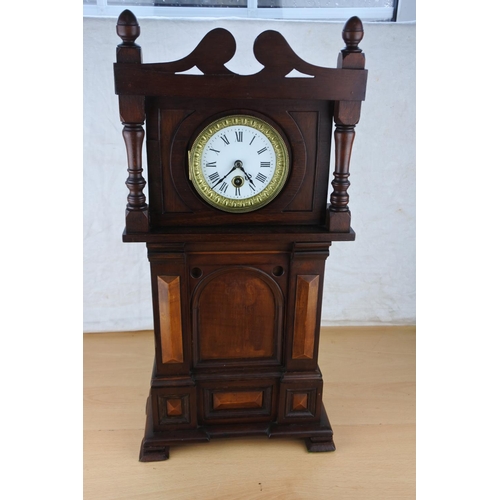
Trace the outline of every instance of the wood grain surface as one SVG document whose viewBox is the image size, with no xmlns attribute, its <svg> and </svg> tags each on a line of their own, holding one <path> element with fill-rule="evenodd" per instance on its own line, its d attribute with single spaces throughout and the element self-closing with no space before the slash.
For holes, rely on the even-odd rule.
<svg viewBox="0 0 500 500">
<path fill-rule="evenodd" d="M 337 449 L 334 453 L 307 453 L 303 440 L 258 438 L 214 439 L 210 442 L 170 448 L 170 461 L 142 463 L 138 460 L 140 443 L 144 433 L 144 403 L 148 395 L 154 349 L 152 332 L 84 334 L 84 499 L 89 500 L 127 499 L 224 500 L 282 499 L 286 500 L 335 499 L 395 499 L 415 499 L 415 327 L 324 327 L 321 332 L 319 363 L 322 369 L 324 382 L 323 401 L 328 409 Z"/>
</svg>

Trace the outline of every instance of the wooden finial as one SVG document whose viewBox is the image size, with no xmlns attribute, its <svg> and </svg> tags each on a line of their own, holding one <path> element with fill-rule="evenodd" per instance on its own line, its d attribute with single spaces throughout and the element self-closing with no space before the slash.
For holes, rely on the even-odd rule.
<svg viewBox="0 0 500 500">
<path fill-rule="evenodd" d="M 124 10 L 120 15 L 117 21 L 116 30 L 118 36 L 122 39 L 122 43 L 117 46 L 116 55 L 117 53 L 117 62 L 122 63 L 142 63 L 142 55 L 140 46 L 134 42 L 140 36 L 140 27 L 134 14 L 129 10 Z"/>
<path fill-rule="evenodd" d="M 117 22 L 116 30 L 118 35 L 123 41 L 124 45 L 129 45 L 134 44 L 135 40 L 139 37 L 140 33 L 140 27 L 138 23 L 137 19 L 133 13 L 129 10 L 124 10 L 120 15 Z"/>
<path fill-rule="evenodd" d="M 364 31 L 362 21 L 356 16 L 352 16 L 346 23 L 342 32 L 342 37 L 347 47 L 343 50 L 347 50 L 349 52 L 361 52 L 358 46 L 362 39 L 364 35 Z"/>
</svg>

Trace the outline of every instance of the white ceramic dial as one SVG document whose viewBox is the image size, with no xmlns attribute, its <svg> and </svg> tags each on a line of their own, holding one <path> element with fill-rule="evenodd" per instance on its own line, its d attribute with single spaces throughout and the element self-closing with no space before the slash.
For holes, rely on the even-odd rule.
<svg viewBox="0 0 500 500">
<path fill-rule="evenodd" d="M 264 134 L 253 128 L 241 125 L 242 126 L 230 126 L 219 131 L 213 135 L 203 150 L 202 157 L 202 171 L 206 181 L 213 190 L 230 199 L 242 199 L 249 198 L 263 191 L 273 177 L 276 164 L 276 155 L 271 143 Z"/>
</svg>

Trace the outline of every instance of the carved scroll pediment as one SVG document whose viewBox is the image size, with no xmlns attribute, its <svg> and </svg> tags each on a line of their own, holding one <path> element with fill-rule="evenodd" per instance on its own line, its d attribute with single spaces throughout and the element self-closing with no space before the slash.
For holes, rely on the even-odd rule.
<svg viewBox="0 0 500 500">
<path fill-rule="evenodd" d="M 226 68 L 225 64 L 232 59 L 236 52 L 236 42 L 232 34 L 224 28 L 216 28 L 205 35 L 193 51 L 185 57 L 176 61 L 171 62 L 154 64 L 155 67 L 167 73 L 174 73 L 172 74 L 184 73 L 195 68 L 205 75 L 224 75 L 235 74 Z"/>
<path fill-rule="evenodd" d="M 338 68 L 327 68 L 309 64 L 298 56 L 279 32 L 271 30 L 261 33 L 254 41 L 253 50 L 255 58 L 264 68 L 252 75 L 240 75 L 228 69 L 226 65 L 234 56 L 237 50 L 235 38 L 227 29 L 216 28 L 205 35 L 192 52 L 177 61 L 142 64 L 141 47 L 134 42 L 140 33 L 140 28 L 133 13 L 127 10 L 118 17 L 117 32 L 123 42 L 117 48 L 117 62 L 115 66 L 115 92 L 120 95 L 137 95 L 183 97 L 237 98 L 250 99 L 268 98 L 291 99 L 317 99 L 359 101 L 364 100 L 367 73 L 364 69 L 364 56 L 358 46 L 363 36 L 362 22 L 357 18 L 352 18 L 346 23 L 342 36 L 347 46 L 341 51 L 342 60 Z"/>
<path fill-rule="evenodd" d="M 226 75 L 241 76 L 228 69 L 226 65 L 234 56 L 236 52 L 236 40 L 230 32 L 223 28 L 216 28 L 205 35 L 192 52 L 185 57 L 176 61 L 142 65 L 167 74 L 182 74 L 196 69 L 205 76 Z M 306 62 L 295 53 L 281 33 L 273 30 L 269 30 L 258 35 L 254 42 L 253 51 L 255 58 L 264 67 L 253 75 L 244 76 L 260 76 L 268 78 L 301 77 L 327 76 L 333 69 L 313 65 Z M 133 45 L 140 32 L 136 18 L 130 11 L 126 10 L 121 15 L 118 21 L 117 32 L 123 41 L 123 45 Z M 361 20 L 357 18 L 351 18 L 345 26 L 350 28 L 347 32 L 344 28 L 343 37 L 350 50 L 360 52 L 357 46 L 363 35 Z"/>
</svg>

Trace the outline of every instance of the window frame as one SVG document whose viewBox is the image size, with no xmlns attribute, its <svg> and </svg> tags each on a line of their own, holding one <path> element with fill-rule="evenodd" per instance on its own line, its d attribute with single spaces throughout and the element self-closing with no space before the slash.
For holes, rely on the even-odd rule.
<svg viewBox="0 0 500 500">
<path fill-rule="evenodd" d="M 353 8 L 257 8 L 257 0 L 248 0 L 247 7 L 167 7 L 123 5 L 108 5 L 106 0 L 96 0 L 96 5 L 83 4 L 83 17 L 118 17 L 124 9 L 130 8 L 138 18 L 146 18 L 150 17 L 161 18 L 165 17 L 174 18 L 213 18 L 256 19 L 294 20 L 339 21 L 346 20 L 353 16 L 358 16 L 365 22 L 392 22 L 407 21 L 413 19 L 403 19 L 399 16 L 401 4 L 405 6 L 404 12 L 407 12 L 409 6 L 410 12 L 414 13 L 416 0 L 395 0 L 396 4 L 394 8 L 387 7 Z"/>
</svg>

